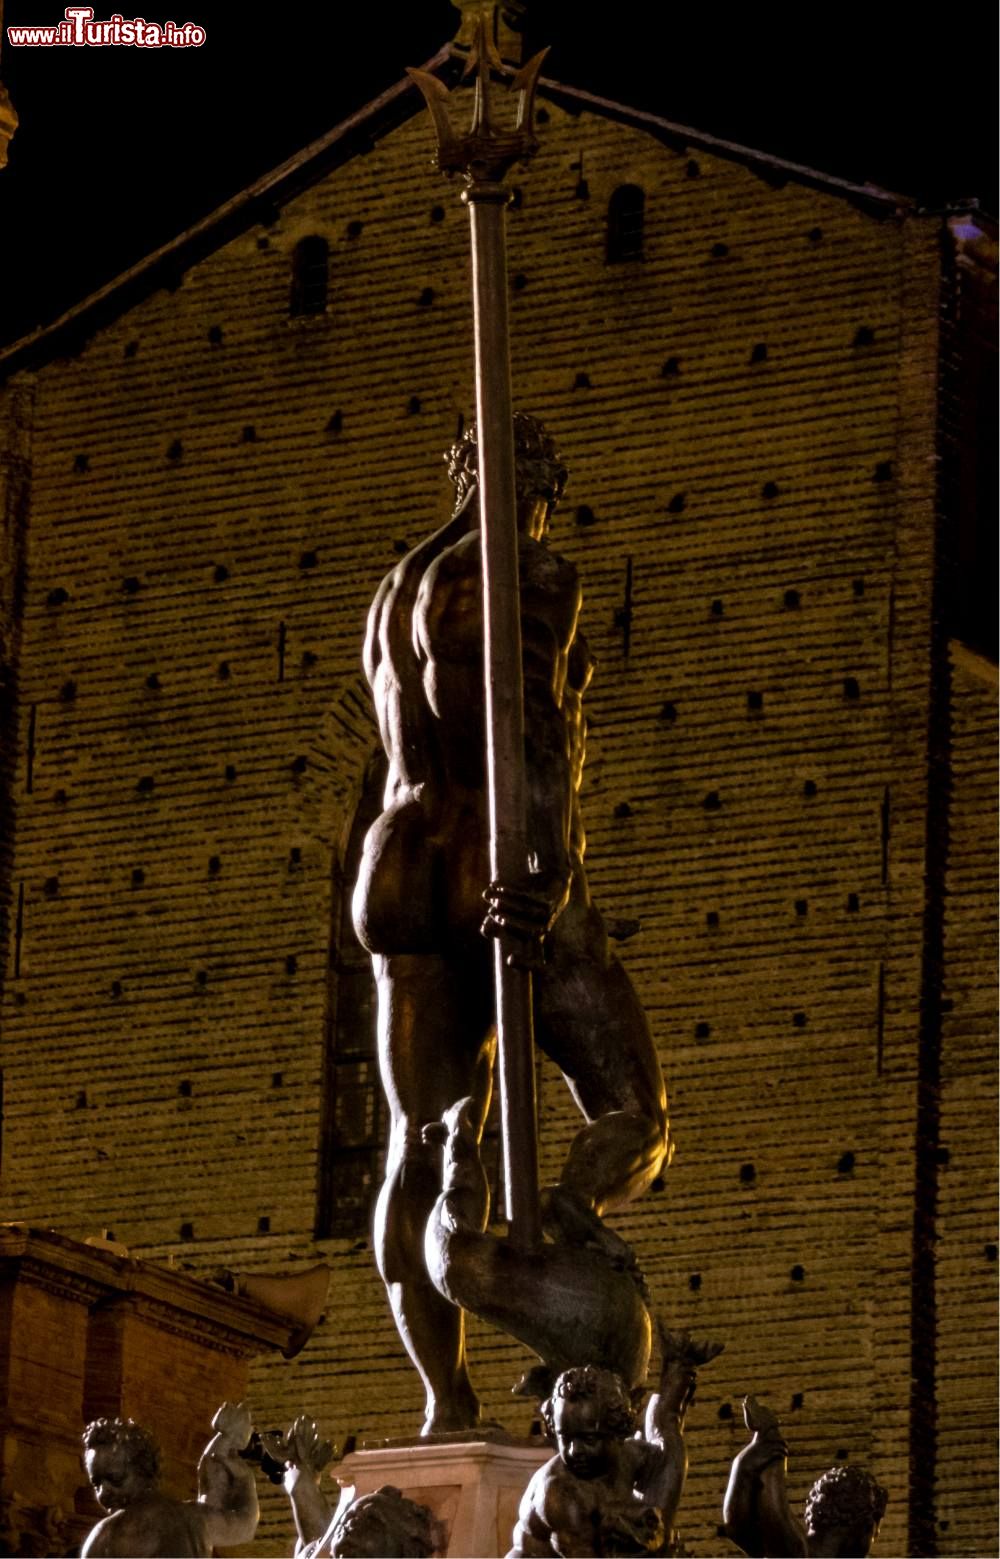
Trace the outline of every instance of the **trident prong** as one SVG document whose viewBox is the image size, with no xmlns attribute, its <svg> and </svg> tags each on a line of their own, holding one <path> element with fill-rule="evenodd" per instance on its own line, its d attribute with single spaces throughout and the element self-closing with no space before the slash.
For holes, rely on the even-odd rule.
<svg viewBox="0 0 1000 1559">
<path fill-rule="evenodd" d="M 535 100 L 541 67 L 549 51 L 547 47 L 537 53 L 516 72 L 511 83 L 511 89 L 519 92 L 516 127 L 534 139 L 534 120 Z"/>
<path fill-rule="evenodd" d="M 502 69 L 502 62 L 491 37 L 485 11 L 478 18 L 474 42 L 461 78 L 465 80 L 475 68 L 477 73 L 475 101 L 470 134 L 488 136 L 493 132 L 490 110 L 490 69 Z"/>
<path fill-rule="evenodd" d="M 435 76 L 421 69 L 407 67 L 405 71 L 422 94 L 432 118 L 438 141 L 439 165 L 443 171 L 450 166 L 458 148 L 458 143 L 453 131 L 446 103 L 450 95 L 448 88 Z"/>
<path fill-rule="evenodd" d="M 438 137 L 438 170 L 449 175 L 460 171 L 469 183 L 499 183 L 514 164 L 525 161 L 538 149 L 534 129 L 534 106 L 540 69 L 548 49 L 539 52 L 513 75 L 509 86 L 519 94 L 514 125 L 509 131 L 494 126 L 491 98 L 491 71 L 504 69 L 492 37 L 490 21 L 496 7 L 489 14 L 484 10 L 478 18 L 473 42 L 462 75 L 463 81 L 476 72 L 475 100 L 470 128 L 464 136 L 455 134 L 447 104 L 450 92 L 435 75 L 410 67 L 406 72 L 423 95 Z"/>
</svg>

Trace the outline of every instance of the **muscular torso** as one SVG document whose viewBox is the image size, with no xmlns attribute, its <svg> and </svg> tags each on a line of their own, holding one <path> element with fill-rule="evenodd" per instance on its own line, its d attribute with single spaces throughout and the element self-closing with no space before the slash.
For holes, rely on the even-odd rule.
<svg viewBox="0 0 1000 1559">
<path fill-rule="evenodd" d="M 662 1534 L 657 1513 L 645 1503 L 637 1489 L 657 1453 L 642 1441 L 626 1441 L 618 1449 L 615 1465 L 606 1475 L 587 1480 L 575 1477 L 557 1455 L 535 1474 L 521 1503 L 513 1553 L 557 1552 L 564 1555 L 603 1553 L 644 1553 L 653 1545 L 650 1539 Z"/>
<path fill-rule="evenodd" d="M 152 1559 L 156 1556 L 186 1556 L 190 1559 L 207 1559 L 213 1550 L 206 1537 L 204 1513 L 195 1502 L 182 1502 L 158 1495 L 136 1501 L 105 1519 L 93 1529 L 82 1550 L 83 1559 L 114 1559 L 126 1555 Z"/>
<path fill-rule="evenodd" d="M 445 777 L 481 792 L 485 783 L 485 747 L 483 673 L 483 611 L 480 537 L 472 534 L 437 558 L 423 574 L 414 610 L 412 639 L 427 705 L 436 720 L 437 742 Z M 582 719 L 570 720 L 566 697 L 570 651 L 577 637 L 580 591 L 575 568 L 530 537 L 521 536 L 519 549 L 522 651 L 525 701 L 529 721 L 533 712 L 563 723 L 568 741 L 582 741 Z"/>
<path fill-rule="evenodd" d="M 370 613 L 366 660 L 389 766 L 384 812 L 369 833 L 355 900 L 355 918 L 359 935 L 372 952 L 434 951 L 450 939 L 476 936 L 483 914 L 482 891 L 489 879 L 486 798 L 481 545 L 477 528 L 424 561 L 418 548 L 382 583 Z M 582 596 L 575 567 L 524 533 L 518 539 L 529 798 L 539 794 L 538 817 L 562 816 L 573 868 L 579 872 L 585 845 L 577 798 L 584 758 L 583 692 L 591 674 L 591 659 L 577 625 Z"/>
</svg>

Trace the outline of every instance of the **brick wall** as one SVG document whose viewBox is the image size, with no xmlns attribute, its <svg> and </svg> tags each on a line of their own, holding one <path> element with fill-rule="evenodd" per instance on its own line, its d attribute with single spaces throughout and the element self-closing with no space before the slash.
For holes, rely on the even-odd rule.
<svg viewBox="0 0 1000 1559">
<path fill-rule="evenodd" d="M 0 410 L 0 969 L 7 969 L 19 915 L 19 897 L 14 885 L 13 856 L 16 827 L 18 690 L 17 679 L 24 598 L 24 549 L 30 486 L 30 466 L 32 395 L 30 386 L 21 384 L 6 392 Z"/>
<path fill-rule="evenodd" d="M 952 708 L 948 862 L 945 905 L 941 1085 L 941 1131 L 936 1258 L 938 1300 L 936 1501 L 941 1554 L 989 1553 L 996 1537 L 983 1522 L 984 1494 L 995 1486 L 994 1449 L 998 1394 L 995 1314 L 997 1281 L 997 1030 L 995 988 L 997 960 L 997 774 L 983 755 L 995 751 L 997 734 L 997 678 L 995 666 L 955 644 L 951 648 Z"/>
<path fill-rule="evenodd" d="M 744 1441 L 738 1402 L 752 1389 L 785 1416 L 796 1497 L 838 1457 L 869 1463 L 892 1491 L 882 1550 L 903 1553 L 907 1530 L 912 1222 L 922 932 L 937 359 L 938 223 L 874 208 L 554 101 L 510 228 L 515 401 L 547 418 L 572 472 L 552 543 L 578 563 L 585 586 L 584 629 L 597 657 L 585 791 L 591 881 L 649 1013 L 664 1059 L 679 1150 L 663 1186 L 617 1223 L 634 1240 L 665 1318 L 726 1341 L 690 1419 L 691 1472 L 681 1523 L 693 1552 L 712 1554 L 729 1459 Z M 427 171 L 431 133 L 420 115 L 286 204 L 274 222 L 239 235 L 37 375 L 18 732 L 13 893 L 24 883 L 24 912 L 4 987 L 5 1214 L 84 1234 L 106 1225 L 142 1255 L 276 1270 L 324 1252 L 336 1268 L 327 1321 L 299 1360 L 258 1366 L 254 1405 L 273 1423 L 305 1407 L 336 1435 L 411 1431 L 421 1395 L 395 1335 L 366 1241 L 313 1241 L 330 952 L 338 869 L 374 734 L 358 662 L 367 603 L 400 550 L 440 523 L 449 502 L 440 454 L 473 401 L 466 221 L 456 196 Z M 488 1413 L 525 1427 L 506 1395 L 524 1360 L 518 1347 L 474 1324 L 474 1369 Z M 331 244 L 328 313 L 288 319 L 293 246 L 318 232 Z M 604 211 L 623 181 L 646 189 L 644 260 L 606 266 Z M 560 1079 L 543 1076 L 543 1172 L 554 1174 L 575 1122 Z M 289 1527 L 277 1496 L 269 1502 L 260 1551 Z M 983 1531 L 981 1490 L 968 1530 Z"/>
</svg>

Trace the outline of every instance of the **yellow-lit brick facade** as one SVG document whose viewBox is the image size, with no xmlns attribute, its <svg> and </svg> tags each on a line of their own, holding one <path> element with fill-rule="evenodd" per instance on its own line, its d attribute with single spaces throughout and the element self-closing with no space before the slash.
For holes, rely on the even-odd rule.
<svg viewBox="0 0 1000 1559">
<path fill-rule="evenodd" d="M 868 1464 L 891 1492 L 880 1550 L 907 1552 L 911 1468 L 914 1230 L 928 904 L 929 731 L 933 723 L 943 220 L 692 142 L 550 91 L 541 147 L 509 220 L 515 403 L 545 418 L 572 473 L 551 543 L 580 566 L 586 635 L 596 655 L 584 800 L 591 882 L 648 1012 L 664 1061 L 678 1151 L 664 1183 L 615 1223 L 635 1244 L 662 1316 L 727 1345 L 704 1374 L 688 1430 L 691 1469 L 679 1524 L 693 1554 L 714 1554 L 729 1460 L 745 1439 L 739 1403 L 752 1390 L 784 1416 L 796 1497 L 837 1458 Z M 253 1402 L 261 1423 L 306 1410 L 338 1437 L 411 1433 L 420 1413 L 419 1384 L 396 1337 L 366 1239 L 315 1239 L 327 1054 L 334 1023 L 343 857 L 375 732 L 359 661 L 367 604 L 398 553 L 440 523 L 450 502 L 441 454 L 473 402 L 467 217 L 429 169 L 431 134 L 424 115 L 351 128 L 342 157 L 310 162 L 158 268 L 57 355 L 14 363 L 3 399 L 10 846 L 3 1010 L 3 1215 L 82 1236 L 106 1227 L 142 1257 L 274 1271 L 325 1256 L 334 1268 L 327 1319 L 299 1360 L 259 1365 Z M 992 890 L 976 869 L 995 696 L 956 664 L 951 835 L 944 951 L 961 970 L 941 1042 L 941 1265 L 937 1296 L 938 1552 L 988 1553 L 994 1540 L 992 1343 L 996 1276 L 991 968 Z M 526 1430 L 530 1413 L 507 1396 L 526 1359 L 516 1344 L 473 1324 L 473 1370 L 488 1414 Z M 288 317 L 294 247 L 315 234 L 330 245 L 326 312 Z M 646 191 L 642 259 L 606 263 L 606 207 L 622 183 Z M 542 1173 L 556 1173 L 575 1121 L 562 1080 L 547 1068 L 542 1079 Z M 277 1552 L 290 1519 L 275 1493 L 256 1547 Z"/>
</svg>

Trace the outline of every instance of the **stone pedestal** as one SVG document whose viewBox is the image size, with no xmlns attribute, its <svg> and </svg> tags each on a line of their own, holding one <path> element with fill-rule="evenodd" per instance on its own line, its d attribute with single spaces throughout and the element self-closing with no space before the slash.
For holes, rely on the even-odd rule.
<svg viewBox="0 0 1000 1559">
<path fill-rule="evenodd" d="M 44 1231 L 0 1225 L 0 1551 L 45 1555 L 66 1553 L 103 1513 L 90 1492 L 81 1461 L 81 1431 L 95 1417 L 132 1417 L 153 1433 L 161 1448 L 163 1490 L 183 1498 L 194 1497 L 196 1464 L 211 1434 L 211 1417 L 223 1400 L 239 1401 L 246 1395 L 249 1359 L 265 1351 L 287 1348 L 297 1324 L 258 1305 L 170 1269 Z"/>
<path fill-rule="evenodd" d="M 449 1532 L 446 1554 L 456 1559 L 501 1559 L 509 1550 L 520 1500 L 533 1473 L 552 1455 L 551 1447 L 538 1439 L 516 1440 L 507 1437 L 479 1438 L 472 1434 L 466 1439 L 445 1442 L 414 1441 L 367 1448 L 351 1453 L 332 1471 L 342 1489 L 340 1510 L 353 1499 L 386 1484 L 395 1485 L 409 1498 L 428 1506 Z"/>
</svg>

